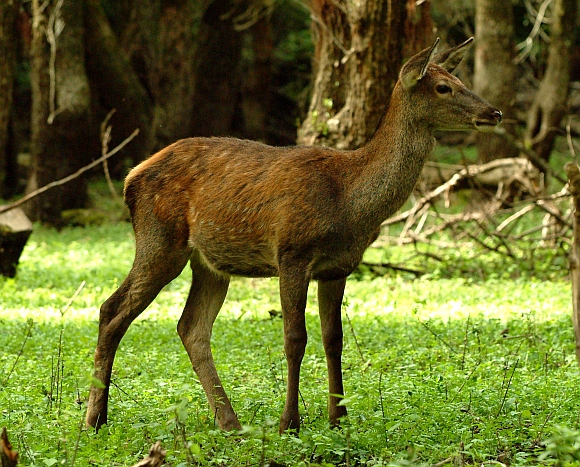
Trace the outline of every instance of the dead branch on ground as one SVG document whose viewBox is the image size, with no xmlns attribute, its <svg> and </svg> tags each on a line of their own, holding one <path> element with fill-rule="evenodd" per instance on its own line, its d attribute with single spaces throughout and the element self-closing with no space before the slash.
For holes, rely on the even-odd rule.
<svg viewBox="0 0 580 467">
<path fill-rule="evenodd" d="M 470 258 L 474 259 L 488 252 L 503 257 L 525 269 L 535 268 L 538 264 L 534 258 L 539 248 L 561 252 L 556 255 L 566 254 L 571 243 L 572 215 L 568 200 L 570 196 L 566 186 L 559 191 L 548 194 L 543 186 L 541 172 L 526 158 L 499 159 L 483 165 L 446 166 L 442 164 L 431 164 L 430 173 L 418 188 L 431 187 L 406 210 L 384 222 L 382 234 L 376 243 L 377 247 L 386 244 L 415 245 L 414 255 L 396 268 L 401 267 L 425 274 L 429 269 L 425 262 L 432 260 L 433 248 L 445 250 L 456 249 L 462 246 L 471 250 Z M 453 210 L 453 200 L 459 196 L 458 189 L 472 189 L 483 188 L 492 196 L 483 204 L 469 204 L 461 213 Z M 444 255 L 437 259 L 441 266 L 463 272 L 465 267 L 456 261 L 447 262 Z M 381 273 L 381 268 L 368 264 L 369 269 L 375 274 Z M 441 181 L 440 185 L 432 187 L 433 180 Z M 390 263 L 382 271 L 395 268 Z M 484 277 L 485 272 L 482 268 L 479 273 Z M 472 266 L 478 268 L 477 263 Z"/>
<path fill-rule="evenodd" d="M 164 461 L 166 455 L 166 451 L 162 447 L 158 440 L 150 449 L 149 453 L 144 459 L 133 466 L 134 467 L 157 467 L 162 465 Z"/>
<path fill-rule="evenodd" d="M 459 237 L 472 237 L 483 233 L 486 239 L 493 238 L 505 246 L 506 253 L 510 251 L 507 242 L 521 239 L 545 228 L 545 225 L 539 229 L 517 234 L 517 238 L 509 234 L 516 223 L 529 213 L 543 210 L 549 217 L 549 221 L 558 228 L 571 229 L 570 212 L 563 214 L 558 203 L 569 196 L 566 189 L 550 195 L 541 195 L 540 184 L 540 174 L 530 161 L 524 158 L 515 159 L 500 159 L 479 165 L 468 165 L 458 170 L 459 166 L 444 166 L 437 164 L 437 176 L 447 180 L 417 200 L 411 208 L 384 222 L 383 227 L 404 223 L 398 239 L 398 244 L 405 244 L 431 241 L 435 234 L 451 230 L 459 233 Z M 465 187 L 466 179 L 474 186 L 495 187 L 495 196 L 480 210 L 470 210 L 456 214 L 440 213 L 435 204 L 436 200 L 443 198 L 445 207 L 449 207 L 451 193 L 460 187 Z M 514 191 L 527 194 L 521 201 L 512 201 Z M 477 232 L 467 231 L 463 228 L 457 229 L 460 225 L 474 225 Z"/>
</svg>

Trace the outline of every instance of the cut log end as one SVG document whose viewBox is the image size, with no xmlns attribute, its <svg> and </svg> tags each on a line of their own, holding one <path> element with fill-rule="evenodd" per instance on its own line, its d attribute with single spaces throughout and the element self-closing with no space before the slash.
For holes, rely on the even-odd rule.
<svg viewBox="0 0 580 467">
<path fill-rule="evenodd" d="M 0 274 L 9 277 L 15 277 L 20 257 L 28 239 L 33 230 L 33 226 L 31 222 L 20 208 L 16 208 L 0 214 Z"/>
</svg>

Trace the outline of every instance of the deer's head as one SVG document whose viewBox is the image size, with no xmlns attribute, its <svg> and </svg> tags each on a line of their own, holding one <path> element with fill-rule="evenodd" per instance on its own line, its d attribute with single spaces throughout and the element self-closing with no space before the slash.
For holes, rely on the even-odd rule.
<svg viewBox="0 0 580 467">
<path fill-rule="evenodd" d="M 472 42 L 473 37 L 461 44 L 442 53 L 434 53 L 439 40 L 438 38 L 431 47 L 420 52 L 414 56 L 405 64 L 400 73 L 399 82 L 402 91 L 401 98 L 413 116 L 421 121 L 427 121 L 433 129 L 442 130 L 468 130 L 475 129 L 485 132 L 492 131 L 502 121 L 502 115 L 500 111 L 469 90 L 459 79 L 451 74 L 461 61 Z"/>
</svg>

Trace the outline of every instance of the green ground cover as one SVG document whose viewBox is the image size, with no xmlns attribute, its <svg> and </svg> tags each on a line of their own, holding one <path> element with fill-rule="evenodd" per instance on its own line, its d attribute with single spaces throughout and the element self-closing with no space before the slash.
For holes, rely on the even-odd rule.
<svg viewBox="0 0 580 467">
<path fill-rule="evenodd" d="M 20 451 L 22 466 L 76 465 L 131 465 L 143 457 L 152 443 L 159 439 L 168 452 L 168 465 L 258 466 L 341 465 L 461 465 L 580 465 L 580 376 L 574 355 L 574 342 L 570 319 L 571 293 L 565 270 L 566 257 L 549 251 L 536 253 L 527 268 L 495 255 L 475 255 L 473 249 L 437 253 L 447 261 L 419 262 L 429 273 L 419 278 L 387 271 L 379 276 L 363 268 L 348 281 L 343 317 L 345 334 L 344 371 L 349 417 L 340 430 L 329 429 L 326 420 L 326 371 L 316 310 L 316 284 L 311 285 L 307 315 L 309 343 L 303 365 L 301 386 L 303 426 L 299 436 L 277 435 L 277 419 L 284 404 L 285 364 L 276 280 L 233 279 L 225 304 L 214 328 L 213 345 L 217 366 L 242 423 L 247 427 L 243 433 L 223 433 L 216 429 L 203 392 L 174 329 L 189 286 L 188 270 L 167 287 L 130 329 L 117 352 L 108 424 L 97 434 L 83 426 L 100 305 L 124 278 L 133 260 L 133 238 L 129 223 L 106 223 L 100 226 L 66 229 L 60 233 L 38 226 L 25 249 L 16 279 L 0 279 L 0 427 L 6 426 L 14 448 Z M 413 247 L 388 247 L 368 253 L 369 261 L 397 261 L 414 255 Z M 67 305 L 83 281 L 85 285 L 67 309 Z"/>
</svg>

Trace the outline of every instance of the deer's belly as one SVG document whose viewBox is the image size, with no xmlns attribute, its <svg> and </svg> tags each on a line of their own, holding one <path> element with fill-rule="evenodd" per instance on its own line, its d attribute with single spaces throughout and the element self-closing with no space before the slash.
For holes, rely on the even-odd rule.
<svg viewBox="0 0 580 467">
<path fill-rule="evenodd" d="M 270 250 L 266 245 L 259 244 L 231 242 L 227 244 L 213 243 L 215 244 L 204 246 L 200 244 L 194 246 L 199 251 L 207 266 L 214 271 L 231 276 L 256 277 L 272 277 L 278 275 L 278 270 L 274 256 Z"/>
<path fill-rule="evenodd" d="M 211 233 L 199 231 L 190 236 L 190 243 L 192 247 L 198 250 L 208 267 L 213 270 L 227 275 L 251 277 L 273 277 L 279 275 L 279 265 L 284 259 L 279 257 L 279 246 L 268 242 L 266 237 L 247 235 L 239 231 L 225 236 L 220 229 Z M 290 251 L 295 260 L 302 262 L 306 274 L 315 280 L 336 280 L 349 276 L 359 264 L 368 245 L 375 238 L 366 239 L 357 238 L 343 233 L 337 234 L 325 235 L 315 239 L 310 238 L 307 244 L 293 245 L 287 242 L 284 251 Z"/>
</svg>

